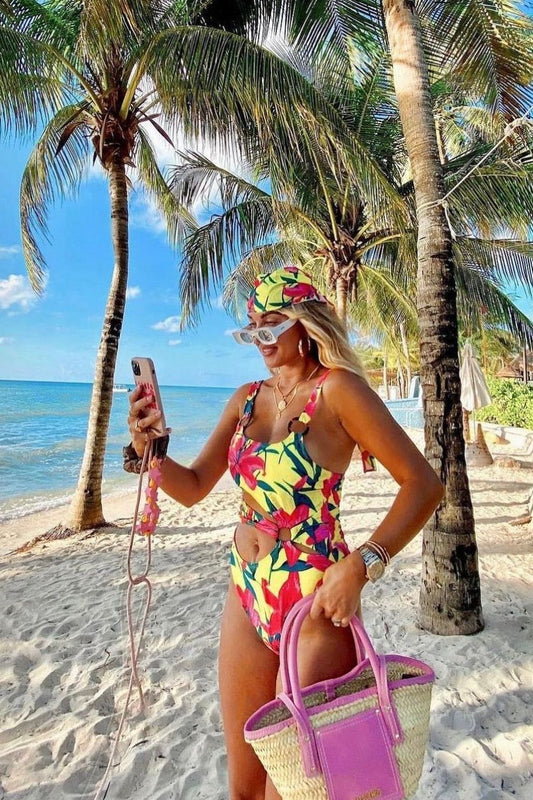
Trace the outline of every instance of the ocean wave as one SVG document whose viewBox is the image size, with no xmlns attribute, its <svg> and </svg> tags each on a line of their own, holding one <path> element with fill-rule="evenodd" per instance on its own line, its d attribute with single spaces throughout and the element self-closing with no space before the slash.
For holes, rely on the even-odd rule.
<svg viewBox="0 0 533 800">
<path fill-rule="evenodd" d="M 57 441 L 49 446 L 31 447 L 29 443 L 23 444 L 17 444 L 16 448 L 10 445 L 0 445 L 0 468 L 5 467 L 9 468 L 18 465 L 24 464 L 45 463 L 49 464 L 55 460 L 62 454 L 66 454 L 79 453 L 80 459 L 80 463 L 85 444 L 85 439 L 81 438 L 75 438 L 61 441 Z"/>
<path fill-rule="evenodd" d="M 20 496 L 0 502 L 0 522 L 6 522 L 10 520 L 17 519 L 35 513 L 53 509 L 69 503 L 72 496 L 72 490 L 68 493 L 62 491 L 57 493 L 47 495 L 43 494 L 39 494 L 28 496 Z"/>
</svg>

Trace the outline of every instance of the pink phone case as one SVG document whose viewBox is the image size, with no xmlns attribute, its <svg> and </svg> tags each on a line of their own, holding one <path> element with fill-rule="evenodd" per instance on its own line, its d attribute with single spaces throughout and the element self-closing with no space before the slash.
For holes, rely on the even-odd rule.
<svg viewBox="0 0 533 800">
<path fill-rule="evenodd" d="M 159 410 L 161 413 L 161 417 L 149 430 L 157 437 L 166 435 L 167 429 L 161 397 L 154 365 L 152 359 L 145 357 L 136 357 L 131 360 L 135 384 L 142 387 L 142 391 L 143 396 L 152 395 L 153 401 L 146 408 L 147 413 L 154 410 Z"/>
</svg>

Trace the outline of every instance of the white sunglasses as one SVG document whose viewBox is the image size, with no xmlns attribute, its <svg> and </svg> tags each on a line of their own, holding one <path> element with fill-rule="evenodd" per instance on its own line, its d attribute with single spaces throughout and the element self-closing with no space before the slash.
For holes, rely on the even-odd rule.
<svg viewBox="0 0 533 800">
<path fill-rule="evenodd" d="M 256 339 L 260 344 L 269 345 L 275 344 L 281 335 L 296 323 L 297 319 L 288 319 L 275 326 L 267 326 L 254 329 L 248 328 L 232 331 L 232 335 L 238 344 L 248 345 L 252 345 Z"/>
</svg>

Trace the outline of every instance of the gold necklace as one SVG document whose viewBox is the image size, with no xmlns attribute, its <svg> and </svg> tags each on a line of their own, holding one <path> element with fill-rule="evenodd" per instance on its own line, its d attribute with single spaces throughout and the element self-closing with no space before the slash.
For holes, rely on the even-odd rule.
<svg viewBox="0 0 533 800">
<path fill-rule="evenodd" d="M 273 387 L 273 391 L 278 411 L 277 412 L 277 417 L 280 418 L 282 413 L 293 401 L 296 395 L 296 391 L 301 384 L 311 379 L 318 370 L 321 364 L 318 364 L 307 377 L 301 379 L 285 393 L 281 389 L 279 386 L 280 376 Z M 276 392 L 279 392 L 280 398 L 278 402 Z"/>
</svg>

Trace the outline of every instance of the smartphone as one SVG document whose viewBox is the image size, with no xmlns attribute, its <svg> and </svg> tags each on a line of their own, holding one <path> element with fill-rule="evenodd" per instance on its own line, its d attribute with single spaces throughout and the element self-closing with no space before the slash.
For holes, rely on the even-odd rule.
<svg viewBox="0 0 533 800">
<path fill-rule="evenodd" d="M 145 357 L 134 357 L 131 362 L 135 385 L 142 387 L 142 396 L 152 395 L 152 401 L 149 405 L 145 407 L 145 415 L 158 409 L 161 413 L 159 419 L 147 430 L 156 438 L 167 435 L 168 431 L 166 425 L 161 397 L 155 369 L 153 361 L 149 358 Z"/>
</svg>

